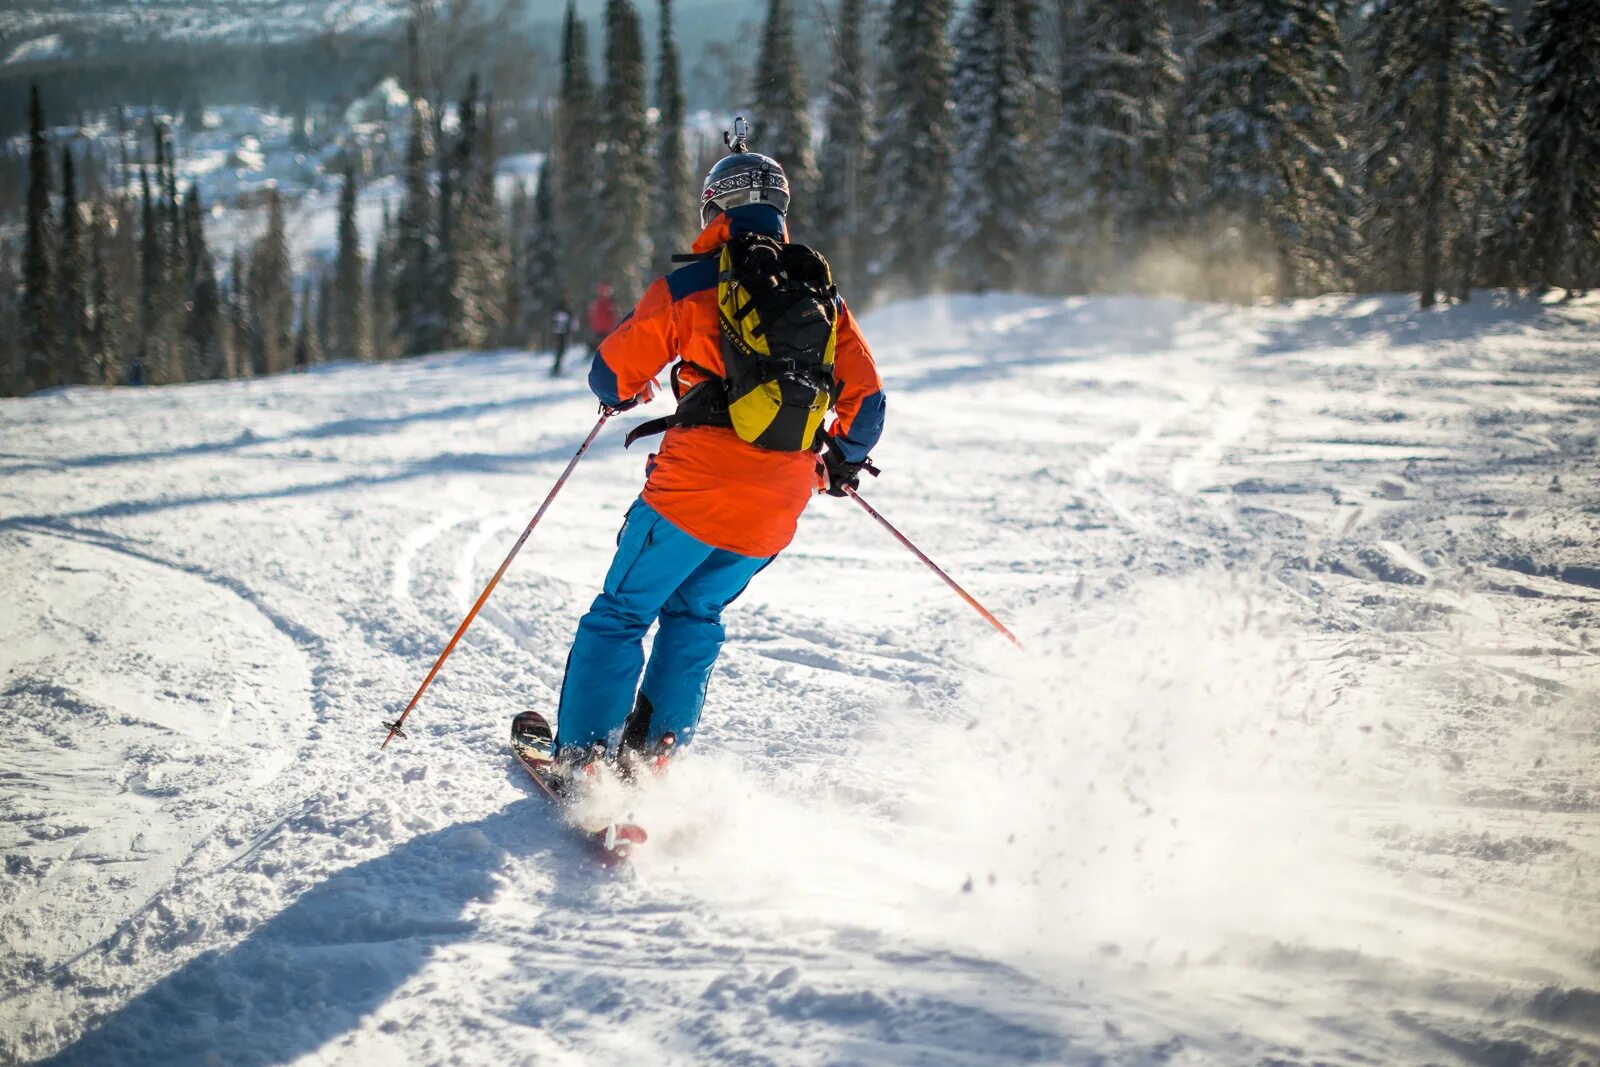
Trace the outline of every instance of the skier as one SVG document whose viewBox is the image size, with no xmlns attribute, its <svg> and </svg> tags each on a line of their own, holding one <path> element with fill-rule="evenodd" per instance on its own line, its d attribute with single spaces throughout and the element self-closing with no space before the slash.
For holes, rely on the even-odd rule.
<svg viewBox="0 0 1600 1067">
<path fill-rule="evenodd" d="M 617 316 L 611 287 L 605 281 L 597 285 L 596 293 L 587 310 L 587 323 L 589 331 L 591 348 L 597 345 L 617 327 Z"/>
<path fill-rule="evenodd" d="M 598 345 L 588 382 L 607 411 L 623 412 L 654 397 L 656 376 L 677 358 L 671 381 L 680 406 L 673 415 L 636 428 L 628 439 L 665 430 L 658 452 L 648 457 L 646 486 L 628 510 L 602 590 L 577 628 L 560 696 L 555 740 L 557 779 L 569 781 L 576 766 L 619 755 L 625 771 L 642 755 L 657 760 L 690 741 L 698 724 L 709 678 L 724 639 L 722 612 L 793 538 L 800 513 L 816 490 L 839 496 L 855 484 L 884 423 L 885 402 L 874 361 L 848 309 L 832 287 L 825 260 L 800 245 L 787 245 L 788 182 L 778 162 L 747 150 L 742 132 L 727 139 L 731 151 L 705 177 L 695 261 L 653 282 L 625 322 Z M 800 311 L 789 316 L 755 300 L 762 280 L 729 266 L 737 249 L 748 263 L 775 250 L 794 282 L 779 287 Z M 785 363 L 793 373 L 749 386 L 751 368 Z M 641 640 L 659 618 L 659 627 L 647 667 Z M 794 358 L 748 359 L 751 344 Z M 744 299 L 766 315 L 723 314 Z M 794 389 L 813 403 L 795 408 L 789 403 Z M 836 417 L 824 435 L 821 423 L 830 405 Z M 812 358 L 827 360 L 820 378 L 813 376 Z"/>
<path fill-rule="evenodd" d="M 570 309 L 570 302 L 565 290 L 558 299 L 552 312 L 551 325 L 554 359 L 551 371 L 551 377 L 560 376 L 564 354 L 571 335 L 574 323 L 574 317 Z"/>
</svg>

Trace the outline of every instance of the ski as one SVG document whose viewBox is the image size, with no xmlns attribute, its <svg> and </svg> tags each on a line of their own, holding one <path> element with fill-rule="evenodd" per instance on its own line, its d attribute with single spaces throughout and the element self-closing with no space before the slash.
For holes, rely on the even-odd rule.
<svg viewBox="0 0 1600 1067">
<path fill-rule="evenodd" d="M 553 731 L 547 720 L 536 712 L 523 712 L 512 718 L 511 745 L 514 757 L 527 772 L 537 788 L 556 808 L 563 822 L 578 834 L 603 867 L 613 867 L 626 863 L 634 847 L 645 842 L 648 836 L 643 828 L 631 822 L 619 821 L 591 825 L 575 821 L 573 810 L 552 784 L 549 774 L 553 761 Z"/>
</svg>

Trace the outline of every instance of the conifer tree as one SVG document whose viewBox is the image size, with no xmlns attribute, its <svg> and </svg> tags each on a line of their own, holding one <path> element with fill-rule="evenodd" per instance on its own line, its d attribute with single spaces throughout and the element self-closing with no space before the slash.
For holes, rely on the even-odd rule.
<svg viewBox="0 0 1600 1067">
<path fill-rule="evenodd" d="M 953 195 L 949 203 L 947 271 L 963 288 L 1012 290 L 1033 277 L 1027 254 L 1033 241 L 1032 222 L 1037 213 L 1037 186 L 1031 130 L 1034 88 L 1023 41 L 1032 37 L 1032 27 L 1018 21 L 1030 14 L 1017 0 L 972 0 L 958 27 L 953 79 L 955 157 Z"/>
<path fill-rule="evenodd" d="M 454 190 L 449 245 L 451 314 L 450 325 L 451 345 L 479 350 L 497 341 L 501 327 L 503 291 L 503 239 L 494 184 L 496 153 L 492 114 L 481 114 L 477 98 L 477 77 L 473 76 L 460 108 L 460 133 L 454 152 L 450 174 Z"/>
<path fill-rule="evenodd" d="M 139 337 L 140 251 L 137 235 L 135 204 L 129 195 L 121 194 L 113 205 L 107 205 L 107 216 L 102 235 L 107 244 L 106 261 L 106 306 L 96 305 L 96 326 L 104 340 L 106 362 L 101 380 L 110 386 L 126 380 L 137 351 Z M 111 229 L 114 220 L 114 233 L 103 232 Z"/>
<path fill-rule="evenodd" d="M 280 193 L 274 188 L 269 195 L 269 218 L 267 232 L 256 244 L 252 253 L 249 275 L 250 305 L 255 323 L 257 356 L 254 362 L 257 374 L 275 374 L 290 368 L 295 354 L 294 295 L 291 264 Z"/>
<path fill-rule="evenodd" d="M 15 396 L 23 393 L 22 332 L 21 326 L 22 288 L 19 274 L 20 256 L 14 242 L 0 237 L 0 396 Z"/>
<path fill-rule="evenodd" d="M 163 123 L 156 125 L 157 151 L 158 161 L 162 159 L 164 146 L 165 168 L 161 173 L 161 223 L 170 289 L 166 296 L 169 305 L 168 316 L 174 323 L 181 318 L 180 308 L 185 296 L 185 261 L 183 223 L 178 198 L 175 168 L 176 154 L 169 127 Z"/>
<path fill-rule="evenodd" d="M 949 52 L 946 35 L 952 0 L 891 0 L 882 45 L 887 59 L 879 95 L 881 123 L 875 149 L 877 168 L 872 211 L 876 257 L 872 273 L 885 288 L 895 292 L 924 293 L 933 287 L 944 236 L 941 232 L 951 185 L 952 153 L 949 108 Z"/>
<path fill-rule="evenodd" d="M 659 54 L 657 72 L 656 101 L 659 117 L 656 141 L 656 164 L 655 207 L 652 230 L 652 250 L 655 262 L 661 270 L 667 269 L 672 255 L 687 250 L 694 235 L 695 204 L 684 137 L 685 99 L 680 77 L 678 53 L 673 30 L 671 0 L 659 0 Z"/>
<path fill-rule="evenodd" d="M 37 86 L 30 87 L 28 185 L 22 272 L 23 285 L 20 394 L 55 384 L 61 379 L 57 362 L 61 341 L 59 322 L 59 293 L 53 256 L 53 236 L 50 216 L 50 174 L 49 149 L 40 98 Z"/>
<path fill-rule="evenodd" d="M 469 76 L 465 93 L 456 110 L 456 132 L 451 142 L 439 141 L 438 258 L 444 283 L 442 308 L 446 329 L 446 343 L 452 347 L 475 347 L 463 340 L 463 294 L 461 290 L 467 241 L 458 239 L 457 230 L 461 220 L 466 191 L 469 185 L 477 136 L 479 75 L 474 73 Z"/>
<path fill-rule="evenodd" d="M 372 359 L 370 318 L 366 286 L 366 270 L 356 218 L 356 181 L 353 163 L 346 165 L 340 201 L 335 281 L 333 334 L 328 349 L 337 358 L 363 361 Z"/>
<path fill-rule="evenodd" d="M 57 289 L 59 296 L 60 348 L 55 360 L 56 384 L 76 383 L 86 384 L 92 381 L 89 347 L 88 299 L 84 241 L 73 157 L 69 149 L 63 147 L 61 158 L 62 198 L 60 220 L 57 230 Z"/>
<path fill-rule="evenodd" d="M 581 300 L 591 293 L 598 277 L 593 251 L 599 223 L 600 205 L 597 201 L 598 170 L 595 146 L 598 120 L 595 92 L 589 66 L 587 27 L 577 16 L 573 0 L 569 0 L 563 28 L 560 89 L 551 191 L 558 228 L 557 246 L 562 250 L 560 267 L 563 284 Z"/>
<path fill-rule="evenodd" d="M 871 116 L 866 63 L 863 52 L 865 0 L 839 0 L 832 68 L 826 101 L 825 132 L 819 168 L 817 205 L 808 217 L 817 244 L 829 261 L 837 283 L 846 296 L 862 293 L 866 281 L 865 260 L 871 243 L 864 239 L 867 220 L 866 202 L 870 179 Z"/>
<path fill-rule="evenodd" d="M 257 321 L 251 298 L 250 286 L 243 250 L 236 247 L 231 258 L 230 271 L 231 348 L 234 356 L 234 373 L 236 377 L 246 378 L 262 373 L 258 368 L 261 346 Z"/>
<path fill-rule="evenodd" d="M 806 84 L 801 70 L 789 0 L 768 0 L 759 56 L 753 70 L 752 148 L 777 160 L 784 169 L 790 188 L 789 224 L 791 233 L 798 236 L 816 215 L 817 170 L 811 142 L 811 127 Z"/>
<path fill-rule="evenodd" d="M 89 305 L 91 314 L 89 338 L 85 361 L 85 381 L 94 384 L 109 385 L 114 383 L 114 353 L 117 343 L 117 319 L 115 303 L 111 295 L 110 252 L 112 217 L 109 205 L 102 201 L 96 204 L 92 215 L 89 238 L 90 250 L 90 274 Z"/>
<path fill-rule="evenodd" d="M 1527 106 L 1522 173 L 1526 176 L 1526 217 L 1531 281 L 1541 286 L 1559 285 L 1574 290 L 1600 285 L 1600 5 L 1591 0 L 1535 0 L 1527 27 L 1527 43 L 1522 62 Z"/>
<path fill-rule="evenodd" d="M 528 303 L 530 284 L 526 270 L 528 204 L 525 185 L 518 181 L 512 188 L 506 244 L 507 261 L 503 277 L 501 346 L 519 348 L 527 345 L 529 324 Z"/>
<path fill-rule="evenodd" d="M 429 108 L 421 98 L 413 99 L 406 159 L 405 192 L 397 225 L 394 302 L 401 353 L 411 355 L 437 351 L 444 343 L 446 326 L 441 299 L 441 272 L 434 224 L 435 214 L 434 190 L 430 173 L 432 154 Z"/>
<path fill-rule="evenodd" d="M 148 166 L 140 165 L 141 214 L 140 267 L 140 290 L 138 316 L 138 337 L 129 374 L 129 383 L 135 385 L 153 384 L 152 368 L 164 359 L 161 342 L 162 328 L 158 317 L 161 310 L 158 298 L 165 290 L 165 261 L 162 252 L 156 205 L 152 193 Z"/>
<path fill-rule="evenodd" d="M 397 344 L 397 315 L 394 299 L 396 288 L 394 273 L 397 236 L 387 201 L 384 203 L 379 239 L 376 243 L 368 284 L 371 313 L 371 345 L 374 358 L 382 360 L 392 359 L 401 354 Z"/>
<path fill-rule="evenodd" d="M 314 331 L 319 361 L 344 358 L 332 348 L 335 338 L 335 275 L 331 272 L 324 270 L 318 272 L 316 283 L 316 311 Z"/>
<path fill-rule="evenodd" d="M 1501 83 L 1507 74 L 1512 41 L 1505 13 L 1493 0 L 1380 0 L 1370 13 L 1366 40 L 1372 68 L 1364 126 L 1370 138 L 1365 164 L 1371 207 L 1367 239 L 1374 256 L 1376 287 L 1417 289 L 1422 307 L 1433 306 L 1442 290 L 1453 288 L 1463 296 L 1475 270 L 1475 248 L 1489 221 L 1483 217 L 1486 189 L 1493 181 L 1493 148 L 1506 123 Z"/>
<path fill-rule="evenodd" d="M 1181 82 L 1181 71 L 1164 2 L 1153 0 L 1085 4 L 1070 0 L 1061 6 L 1064 20 L 1060 126 L 1053 141 L 1052 185 L 1057 195 L 1049 210 L 1059 254 L 1069 261 L 1063 272 L 1070 288 L 1095 288 L 1121 283 L 1157 222 L 1171 220 L 1176 174 L 1169 129 Z"/>
<path fill-rule="evenodd" d="M 601 215 L 597 221 L 598 253 L 602 266 L 600 279 L 611 285 L 619 307 L 628 307 L 643 291 L 649 256 L 649 179 L 648 134 L 645 111 L 645 62 L 638 15 L 631 0 L 606 0 L 605 74 L 601 102 L 603 140 L 599 167 Z"/>
<path fill-rule="evenodd" d="M 213 259 L 205 240 L 200 190 L 197 183 L 191 183 L 183 202 L 188 308 L 184 329 L 184 379 L 192 381 L 225 377 L 228 360 L 225 350 L 227 341 L 223 307 Z"/>
<path fill-rule="evenodd" d="M 1203 143 L 1193 207 L 1215 283 L 1237 288 L 1208 294 L 1247 300 L 1258 295 L 1250 270 L 1263 268 L 1272 279 L 1271 293 L 1280 298 L 1326 291 L 1342 280 L 1358 241 L 1352 224 L 1358 209 L 1344 171 L 1348 146 L 1340 131 L 1340 98 L 1346 75 L 1338 16 L 1342 0 L 1215 0 L 1213 21 L 1200 48 L 1196 83 L 1187 118 Z"/>
<path fill-rule="evenodd" d="M 307 278 L 304 282 L 298 304 L 299 324 L 292 336 L 292 370 L 303 371 L 323 360 L 313 322 L 315 307 L 311 278 Z M 296 307 L 291 295 L 290 305 L 291 317 Z"/>
<path fill-rule="evenodd" d="M 539 170 L 532 203 L 525 269 L 529 282 L 529 310 L 535 336 L 545 336 L 557 302 L 565 292 L 559 266 L 558 225 L 554 215 L 555 191 L 551 164 L 547 161 Z"/>
</svg>

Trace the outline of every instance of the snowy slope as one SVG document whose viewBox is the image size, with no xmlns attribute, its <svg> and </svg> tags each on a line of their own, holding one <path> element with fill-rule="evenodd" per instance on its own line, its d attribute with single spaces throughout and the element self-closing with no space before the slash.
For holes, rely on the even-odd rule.
<svg viewBox="0 0 1600 1067">
<path fill-rule="evenodd" d="M 552 824 L 503 750 L 511 712 L 551 706 L 573 626 L 598 584 L 644 459 L 608 429 L 416 714 L 411 739 L 378 753 L 379 722 L 402 704 L 589 425 L 594 406 L 579 382 L 546 377 L 547 357 L 518 353 L 325 368 L 305 376 L 143 391 L 75 389 L 0 405 L 0 701 L 8 728 L 0 738 L 0 1061 L 61 1063 L 1564 1064 L 1600 1063 L 1599 496 L 1596 482 L 1600 300 L 1545 307 L 1483 296 L 1472 306 L 1418 314 L 1399 298 L 1331 299 L 1253 311 L 1147 299 L 944 298 L 894 306 L 865 318 L 892 396 L 873 501 L 1012 625 L 1028 647 L 1017 654 L 847 501 L 816 501 L 794 546 L 737 605 L 698 744 L 634 809 L 653 834 L 628 877 L 600 874 Z"/>
</svg>

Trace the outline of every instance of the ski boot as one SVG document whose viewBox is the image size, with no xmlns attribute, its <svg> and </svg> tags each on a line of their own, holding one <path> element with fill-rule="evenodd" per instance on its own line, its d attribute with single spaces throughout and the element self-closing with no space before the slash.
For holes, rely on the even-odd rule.
<svg viewBox="0 0 1600 1067">
<path fill-rule="evenodd" d="M 645 772 L 658 776 L 663 775 L 676 748 L 676 736 L 670 730 L 645 748 L 625 747 L 619 752 L 618 763 L 619 774 L 625 781 L 637 782 Z"/>
<path fill-rule="evenodd" d="M 604 741 L 598 740 L 587 746 L 568 745 L 562 748 L 555 754 L 547 774 L 547 779 L 553 792 L 562 800 L 573 800 L 582 793 L 586 784 L 591 784 L 597 780 L 607 756 L 607 747 Z"/>
</svg>

